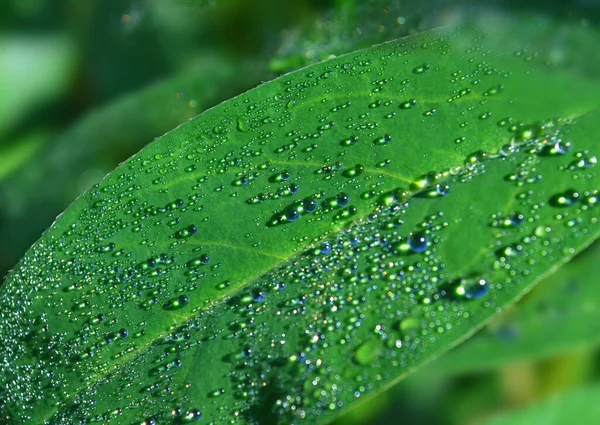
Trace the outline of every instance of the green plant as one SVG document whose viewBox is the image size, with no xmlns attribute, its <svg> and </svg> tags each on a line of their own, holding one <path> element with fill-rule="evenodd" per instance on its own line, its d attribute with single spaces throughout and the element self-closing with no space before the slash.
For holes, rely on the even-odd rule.
<svg viewBox="0 0 600 425">
<path fill-rule="evenodd" d="M 213 423 L 298 423 L 305 419 L 325 423 L 466 339 L 493 317 L 598 238 L 599 177 L 595 165 L 600 84 L 578 58 L 589 55 L 584 49 L 559 57 L 547 38 L 554 27 L 494 18 L 451 29 L 435 30 L 335 58 L 285 75 L 211 109 L 150 144 L 75 202 L 27 253 L 2 287 L 0 412 L 6 423 L 180 423 L 202 418 Z"/>
</svg>

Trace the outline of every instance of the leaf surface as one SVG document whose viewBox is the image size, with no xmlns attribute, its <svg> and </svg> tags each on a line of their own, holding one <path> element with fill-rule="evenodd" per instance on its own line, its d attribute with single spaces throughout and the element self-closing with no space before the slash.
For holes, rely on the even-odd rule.
<svg viewBox="0 0 600 425">
<path fill-rule="evenodd" d="M 499 317 L 474 337 L 423 370 L 427 374 L 462 373 L 477 370 L 487 370 L 510 363 L 545 358 L 566 352 L 594 347 L 600 344 L 600 283 L 597 278 L 600 271 L 599 259 L 600 247 L 597 242 L 589 250 L 577 257 L 540 283 L 536 290 L 515 306 L 516 308 Z"/>
<path fill-rule="evenodd" d="M 598 236 L 598 176 L 593 159 L 598 129 L 599 81 L 570 73 L 536 45 L 519 38 L 519 26 L 497 30 L 486 24 L 482 28 L 442 29 L 360 51 L 288 74 L 209 110 L 146 147 L 73 204 L 38 241 L 2 286 L 0 411 L 8 424 L 137 423 L 181 423 L 202 418 L 209 423 L 299 423 L 304 418 L 324 423 L 359 400 L 370 397 L 459 342 Z"/>
</svg>

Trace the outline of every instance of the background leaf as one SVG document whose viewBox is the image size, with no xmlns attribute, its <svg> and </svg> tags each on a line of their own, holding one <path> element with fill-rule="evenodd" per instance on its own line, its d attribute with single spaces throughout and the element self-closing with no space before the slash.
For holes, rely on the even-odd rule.
<svg viewBox="0 0 600 425">
<path fill-rule="evenodd" d="M 550 425 L 557 425 L 567 423 L 573 423 L 579 425 L 596 424 L 600 419 L 600 409 L 596 402 L 600 394 L 600 388 L 596 387 L 591 387 L 574 391 L 568 394 L 561 395 L 519 411 L 499 416 L 486 422 L 486 425 L 521 425 L 537 423 L 542 423 Z"/>
<path fill-rule="evenodd" d="M 508 24 L 500 33 L 438 31 L 349 55 L 285 76 L 212 109 L 144 149 L 72 206 L 30 251 L 3 287 L 0 355 L 4 368 L 0 407 L 8 423 L 67 423 L 94 419 L 123 423 L 198 417 L 201 413 L 217 422 L 236 420 L 249 423 L 291 422 L 305 416 L 325 421 L 345 407 L 380 390 L 467 336 L 497 311 L 596 238 L 597 176 L 592 159 L 596 131 L 599 82 L 565 73 L 560 65 L 518 37 L 522 29 L 531 43 L 531 29 Z"/>
</svg>

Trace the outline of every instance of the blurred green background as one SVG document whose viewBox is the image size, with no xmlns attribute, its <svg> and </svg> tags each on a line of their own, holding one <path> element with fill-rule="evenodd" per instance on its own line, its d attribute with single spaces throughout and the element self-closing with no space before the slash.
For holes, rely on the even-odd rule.
<svg viewBox="0 0 600 425">
<path fill-rule="evenodd" d="M 116 166 L 152 140 L 204 110 L 276 76 L 326 58 L 438 26 L 458 23 L 482 11 L 555 21 L 559 27 L 567 25 L 595 32 L 600 22 L 600 0 L 499 0 L 482 2 L 474 0 L 286 0 L 3 0 L 0 4 L 0 277 L 4 276 L 64 208 Z M 337 422 L 341 424 L 483 424 L 492 416 L 576 387 L 595 384 L 600 373 L 600 357 L 597 350 L 600 318 L 600 284 L 589 277 L 600 272 L 598 247 L 592 247 L 564 271 L 525 300 L 522 315 L 509 311 L 466 345 L 472 351 L 451 353 L 445 363 L 431 365 L 387 393 L 361 406 Z M 544 329 L 562 327 L 573 340 L 551 341 L 553 333 L 541 338 Z M 578 293 L 579 304 L 559 304 L 576 285 L 587 289 Z M 585 64 L 588 71 L 600 74 L 600 53 Z M 583 300 L 592 301 L 587 316 L 581 316 Z M 584 35 L 576 43 L 591 43 L 595 40 Z"/>
</svg>

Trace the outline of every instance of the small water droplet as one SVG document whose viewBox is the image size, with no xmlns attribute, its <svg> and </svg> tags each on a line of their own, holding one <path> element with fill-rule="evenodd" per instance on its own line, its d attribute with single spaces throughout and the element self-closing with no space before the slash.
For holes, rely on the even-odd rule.
<svg viewBox="0 0 600 425">
<path fill-rule="evenodd" d="M 413 73 L 418 74 L 423 74 L 429 70 L 430 66 L 429 64 L 423 64 L 418 66 L 413 69 Z"/>
<path fill-rule="evenodd" d="M 400 109 L 411 109 L 417 104 L 417 100 L 415 99 L 411 99 L 411 100 L 403 102 L 399 105 Z"/>
<path fill-rule="evenodd" d="M 180 295 L 180 296 L 167 302 L 164 306 L 164 309 L 169 310 L 176 310 L 181 308 L 188 304 L 190 302 L 190 298 L 186 295 Z"/>
</svg>

